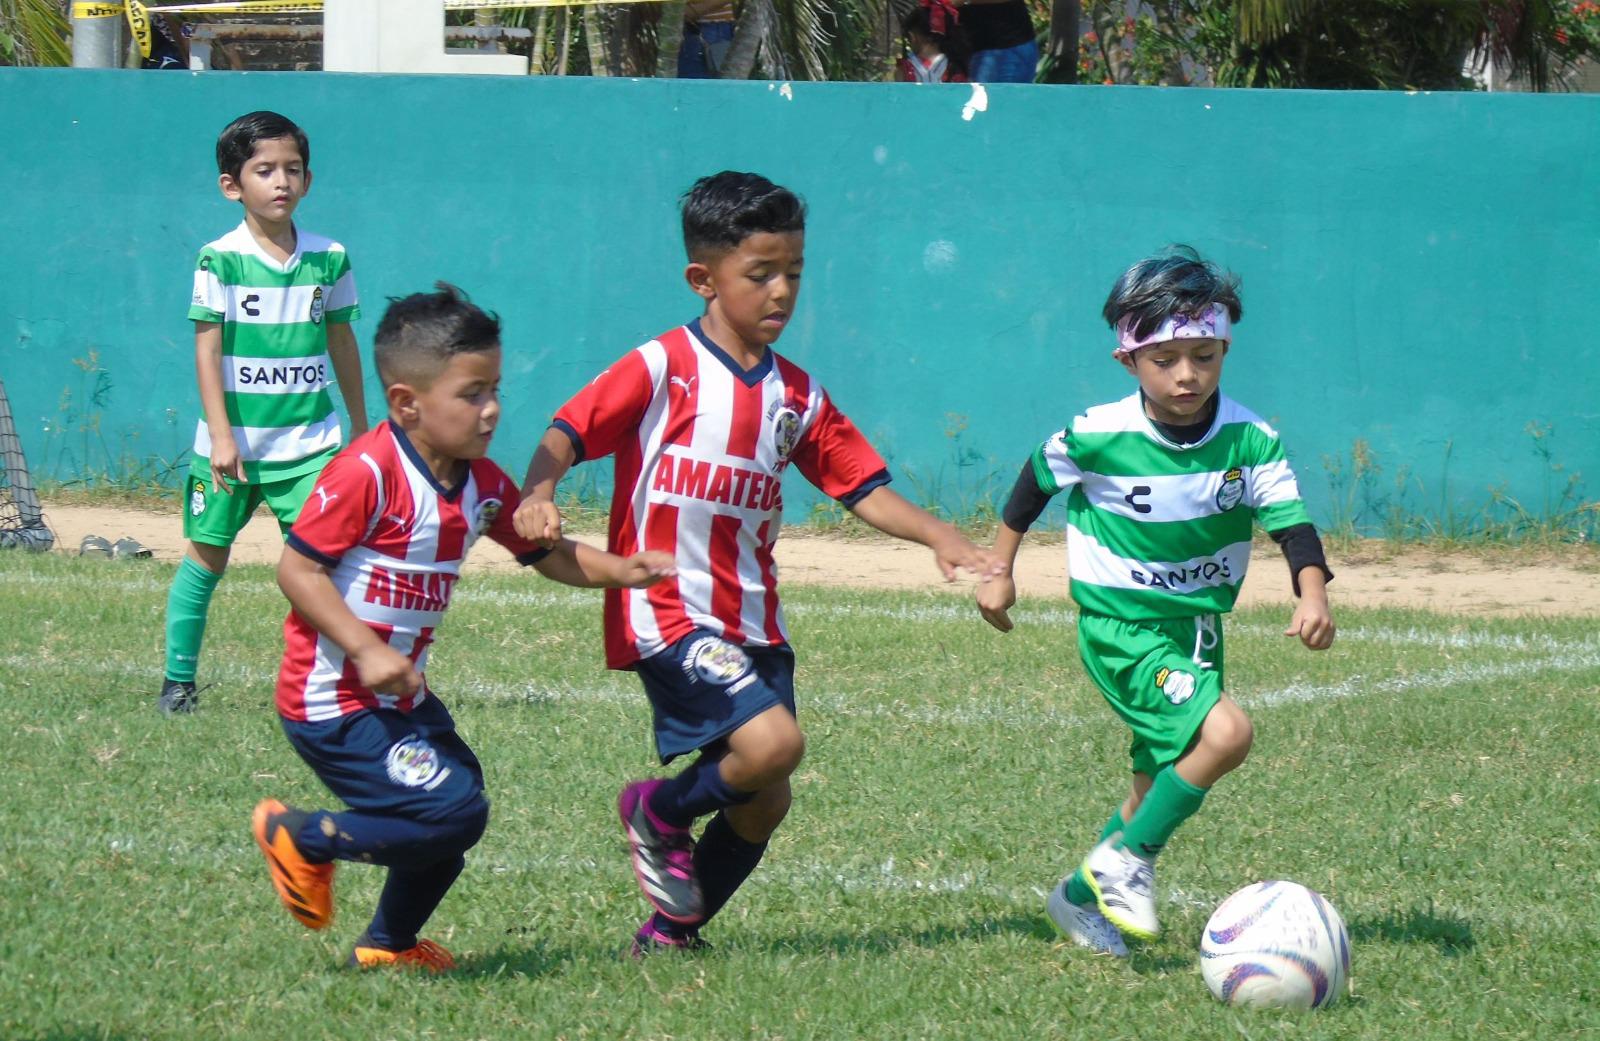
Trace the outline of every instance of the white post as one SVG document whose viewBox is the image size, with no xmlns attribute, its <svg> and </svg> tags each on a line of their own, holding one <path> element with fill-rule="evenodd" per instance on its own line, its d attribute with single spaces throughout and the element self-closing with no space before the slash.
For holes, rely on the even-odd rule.
<svg viewBox="0 0 1600 1041">
<path fill-rule="evenodd" d="M 527 75 L 528 59 L 517 55 L 483 54 L 446 54 L 444 44 L 444 0 L 324 0 L 324 71 L 340 72 L 443 73 Z"/>
<path fill-rule="evenodd" d="M 71 6 L 71 46 L 72 66 L 78 68 L 120 68 L 123 64 L 122 28 L 124 23 L 124 4 L 109 0 L 77 0 Z"/>
</svg>

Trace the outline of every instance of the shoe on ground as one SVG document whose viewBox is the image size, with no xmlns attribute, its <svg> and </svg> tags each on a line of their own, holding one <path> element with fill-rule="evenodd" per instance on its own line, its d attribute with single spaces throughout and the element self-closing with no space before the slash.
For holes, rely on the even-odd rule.
<svg viewBox="0 0 1600 1041">
<path fill-rule="evenodd" d="M 668 952 L 703 953 L 711 950 L 713 945 L 702 939 L 696 930 L 682 937 L 669 934 L 659 929 L 652 919 L 646 921 L 634 936 L 628 953 L 631 958 L 641 959 L 657 953 Z"/>
<path fill-rule="evenodd" d="M 306 861 L 295 844 L 293 836 L 306 814 L 291 809 L 275 799 L 265 799 L 256 805 L 252 819 L 252 832 L 266 859 L 271 879 L 281 901 L 295 919 L 308 928 L 319 931 L 329 925 L 334 917 L 332 889 L 334 863 L 316 864 Z"/>
<path fill-rule="evenodd" d="M 626 784 L 618 795 L 618 810 L 631 850 L 632 863 L 638 884 L 648 900 L 665 918 L 684 924 L 696 924 L 704 919 L 702 894 L 693 867 L 694 842 L 689 829 L 674 827 L 656 819 L 648 810 L 649 797 L 662 782 L 651 780 Z"/>
<path fill-rule="evenodd" d="M 454 970 L 457 966 L 449 950 L 431 940 L 419 939 L 415 946 L 401 951 L 393 951 L 373 945 L 367 935 L 356 942 L 347 963 L 349 967 L 365 970 L 386 967 L 419 970 L 437 974 Z"/>
<path fill-rule="evenodd" d="M 1098 954 L 1105 954 L 1119 958 L 1128 958 L 1129 951 L 1119 931 L 1093 904 L 1077 905 L 1068 900 L 1065 892 L 1066 881 L 1053 889 L 1046 901 L 1046 915 L 1060 935 L 1078 946 L 1086 948 Z"/>
<path fill-rule="evenodd" d="M 195 683 L 165 679 L 158 698 L 158 707 L 162 714 L 168 716 L 183 714 L 191 714 L 196 711 L 199 705 L 199 696 Z"/>
<path fill-rule="evenodd" d="M 1081 869 L 1090 888 L 1094 892 L 1099 912 L 1122 933 L 1143 940 L 1154 940 L 1160 932 L 1155 905 L 1155 882 L 1152 864 L 1127 850 L 1112 845 L 1120 839 L 1120 835 L 1115 835 L 1092 849 L 1084 861 Z"/>
<path fill-rule="evenodd" d="M 131 537 L 125 537 L 118 540 L 110 546 L 110 555 L 115 559 L 147 559 L 153 556 L 152 551 Z"/>
<path fill-rule="evenodd" d="M 97 557 L 110 558 L 113 554 L 113 548 L 111 543 L 101 536 L 90 534 L 81 539 L 78 553 L 79 557 Z"/>
</svg>

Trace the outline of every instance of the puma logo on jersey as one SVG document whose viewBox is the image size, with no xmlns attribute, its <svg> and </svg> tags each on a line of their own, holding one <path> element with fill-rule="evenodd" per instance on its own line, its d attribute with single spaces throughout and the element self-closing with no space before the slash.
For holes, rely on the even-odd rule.
<svg viewBox="0 0 1600 1041">
<path fill-rule="evenodd" d="M 687 394 L 693 394 L 693 385 L 698 377 L 692 376 L 687 378 L 676 376 L 670 376 L 670 382 L 672 385 L 681 386 Z"/>
<path fill-rule="evenodd" d="M 402 531 L 405 531 L 408 527 L 406 520 L 399 516 L 392 514 L 389 514 L 384 517 Z"/>
<path fill-rule="evenodd" d="M 325 512 L 327 506 L 330 502 L 338 497 L 338 493 L 329 494 L 320 486 L 316 486 L 314 490 L 321 500 L 319 512 Z"/>
</svg>

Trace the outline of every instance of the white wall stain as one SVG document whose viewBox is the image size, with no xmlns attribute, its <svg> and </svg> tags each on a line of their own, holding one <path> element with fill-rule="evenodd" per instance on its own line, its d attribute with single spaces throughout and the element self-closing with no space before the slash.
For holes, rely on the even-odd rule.
<svg viewBox="0 0 1600 1041">
<path fill-rule="evenodd" d="M 970 122 L 976 113 L 987 111 L 988 105 L 987 93 L 985 87 L 981 84 L 975 82 L 972 86 L 972 94 L 962 110 L 962 120 Z"/>
</svg>

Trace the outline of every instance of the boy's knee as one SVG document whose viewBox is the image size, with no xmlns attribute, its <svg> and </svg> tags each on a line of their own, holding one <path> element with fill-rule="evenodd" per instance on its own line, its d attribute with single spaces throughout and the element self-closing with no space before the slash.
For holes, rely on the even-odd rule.
<svg viewBox="0 0 1600 1041">
<path fill-rule="evenodd" d="M 804 758 L 806 743 L 804 735 L 797 727 L 774 742 L 769 754 L 769 765 L 772 773 L 781 773 L 785 778 L 793 773 Z"/>
<path fill-rule="evenodd" d="M 1252 722 L 1242 710 L 1227 701 L 1218 705 L 1207 720 L 1205 738 L 1210 743 L 1217 753 L 1237 762 L 1243 762 L 1253 743 L 1254 732 Z"/>
<path fill-rule="evenodd" d="M 449 814 L 444 823 L 443 834 L 440 838 L 440 845 L 456 853 L 464 853 L 480 841 L 486 829 L 489 818 L 489 803 L 485 795 L 480 791 Z"/>
</svg>

